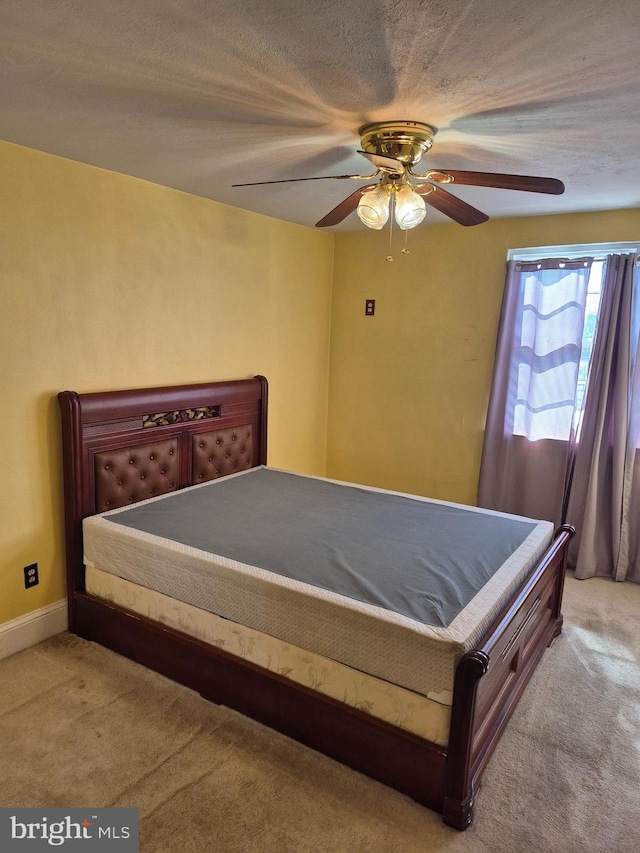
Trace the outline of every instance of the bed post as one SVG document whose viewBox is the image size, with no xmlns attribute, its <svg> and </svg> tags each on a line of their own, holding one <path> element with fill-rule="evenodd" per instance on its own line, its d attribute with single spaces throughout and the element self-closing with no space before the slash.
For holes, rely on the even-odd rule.
<svg viewBox="0 0 640 853">
<path fill-rule="evenodd" d="M 477 688 L 480 680 L 489 667 L 489 656 L 482 650 L 472 650 L 462 657 L 456 668 L 447 763 L 446 786 L 443 813 L 444 822 L 459 830 L 465 830 L 472 821 L 474 798 L 473 781 L 471 771 Z"/>
<path fill-rule="evenodd" d="M 76 632 L 77 623 L 76 602 L 75 591 L 84 588 L 84 580 L 81 527 L 83 515 L 81 478 L 82 452 L 82 444 L 80 402 L 78 394 L 70 391 L 64 391 L 57 394 L 62 414 L 64 497 L 66 511 L 65 512 L 66 569 L 69 631 Z"/>
<path fill-rule="evenodd" d="M 568 545 L 563 552 L 562 565 L 561 569 L 558 573 L 556 593 L 552 612 L 555 619 L 555 629 L 549 644 L 550 645 L 556 637 L 562 633 L 563 617 L 561 610 L 564 587 L 564 583 L 567 566 L 568 550 Z M 567 534 L 569 540 L 576 534 L 576 528 L 572 525 L 564 523 L 556 532 L 556 537 L 563 533 Z"/>
<path fill-rule="evenodd" d="M 261 375 L 255 375 L 254 378 L 260 382 L 261 392 L 261 399 L 260 420 L 261 418 L 260 431 L 259 464 L 263 465 L 267 465 L 267 437 L 268 415 L 268 382 L 265 376 Z"/>
</svg>

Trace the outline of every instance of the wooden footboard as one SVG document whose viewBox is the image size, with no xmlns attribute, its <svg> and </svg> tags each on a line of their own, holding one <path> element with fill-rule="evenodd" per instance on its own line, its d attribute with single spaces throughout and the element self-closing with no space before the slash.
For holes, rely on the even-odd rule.
<svg viewBox="0 0 640 853">
<path fill-rule="evenodd" d="M 529 580 L 487 633 L 479 646 L 461 658 L 456 670 L 447 769 L 447 780 L 443 814 L 445 822 L 459 829 L 467 828 L 472 819 L 475 792 L 481 775 L 509 718 L 545 649 L 561 631 L 562 623 L 561 605 L 566 567 L 567 543 L 576 531 L 572 526 L 564 525 L 558 532 L 550 549 Z"/>
</svg>

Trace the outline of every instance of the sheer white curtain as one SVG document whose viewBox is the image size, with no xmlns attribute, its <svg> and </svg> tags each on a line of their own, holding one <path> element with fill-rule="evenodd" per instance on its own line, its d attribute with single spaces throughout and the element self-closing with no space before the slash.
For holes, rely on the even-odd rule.
<svg viewBox="0 0 640 853">
<path fill-rule="evenodd" d="M 551 439 L 565 441 L 570 438 L 574 417 L 578 376 L 581 353 L 587 290 L 591 260 L 583 260 L 570 264 L 565 261 L 551 259 L 535 264 L 518 264 L 521 305 L 520 330 L 516 327 L 516 336 L 521 339 L 514 349 L 514 380 L 517 384 L 514 408 L 513 432 L 530 440 Z"/>
</svg>

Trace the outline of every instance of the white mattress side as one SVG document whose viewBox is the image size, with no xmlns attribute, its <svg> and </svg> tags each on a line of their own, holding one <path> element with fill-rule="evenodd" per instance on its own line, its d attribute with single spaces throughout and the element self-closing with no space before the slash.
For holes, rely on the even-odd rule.
<svg viewBox="0 0 640 853">
<path fill-rule="evenodd" d="M 152 590 L 139 586 L 93 567 L 87 567 L 86 589 L 91 594 L 186 634 L 332 698 L 439 745 L 447 746 L 449 732 L 451 693 L 425 697 L 361 672 L 308 650 L 290 644 Z"/>
</svg>

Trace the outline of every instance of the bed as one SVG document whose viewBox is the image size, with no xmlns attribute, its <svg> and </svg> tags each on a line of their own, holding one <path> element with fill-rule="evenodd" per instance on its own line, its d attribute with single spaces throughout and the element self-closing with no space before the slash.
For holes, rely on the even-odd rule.
<svg viewBox="0 0 640 853">
<path fill-rule="evenodd" d="M 262 376 L 227 382 L 86 394 L 64 391 L 58 395 L 62 416 L 69 628 L 200 692 L 207 699 L 230 706 L 402 792 L 442 814 L 446 823 L 461 830 L 470 825 L 478 782 L 509 717 L 545 649 L 562 630 L 561 604 L 569 526 L 553 532 L 548 524 L 267 467 L 267 380 Z M 403 595 L 415 579 L 400 583 L 387 569 L 410 540 L 410 560 L 436 560 L 442 583 L 438 595 Z M 475 580 L 451 585 L 447 542 L 457 536 L 462 546 L 455 558 Z M 299 571 L 302 565 L 316 566 L 316 553 L 330 553 L 330 563 L 317 571 L 336 576 L 334 589 Z M 377 567 L 375 581 L 361 577 L 358 560 Z M 450 524 L 460 533 L 437 542 L 436 531 Z M 295 522 L 281 530 L 274 527 L 276 516 Z"/>
</svg>

